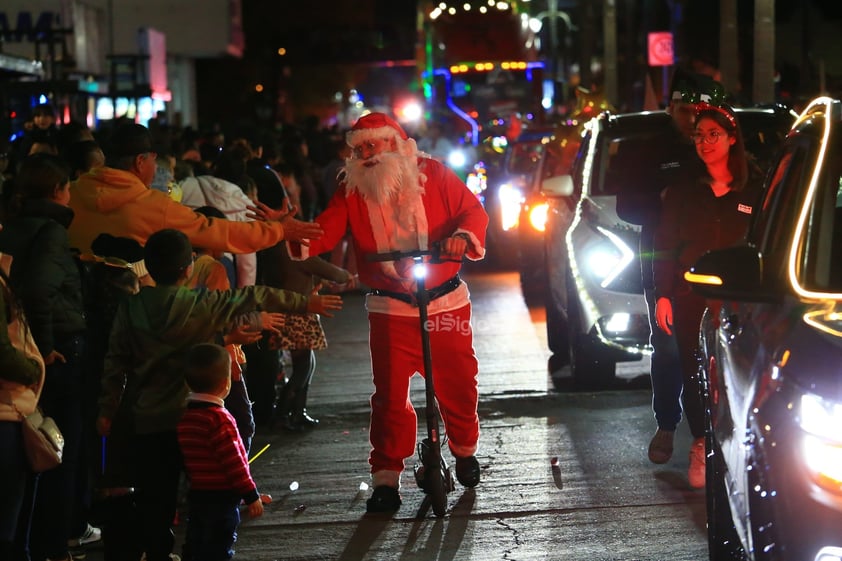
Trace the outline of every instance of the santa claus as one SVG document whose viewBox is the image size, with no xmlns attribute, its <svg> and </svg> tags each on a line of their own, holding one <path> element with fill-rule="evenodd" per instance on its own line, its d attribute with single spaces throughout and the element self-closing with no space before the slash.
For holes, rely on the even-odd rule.
<svg viewBox="0 0 842 561">
<path fill-rule="evenodd" d="M 481 476 L 476 454 L 479 435 L 477 378 L 478 366 L 473 347 L 469 291 L 458 275 L 462 257 L 477 261 L 483 257 L 487 215 L 477 198 L 455 174 L 439 161 L 423 156 L 399 124 L 383 113 L 372 113 L 360 118 L 346 136 L 352 152 L 340 174 L 341 184 L 325 211 L 315 219 L 324 228 L 324 236 L 300 248 L 300 256 L 317 255 L 332 249 L 350 229 L 361 282 L 372 289 L 366 300 L 370 329 L 370 349 L 375 390 L 371 398 L 370 457 L 373 493 L 367 502 L 368 512 L 394 512 L 401 504 L 399 489 L 405 459 L 414 455 L 418 422 L 409 395 L 410 377 L 424 369 L 418 312 L 413 295 L 415 287 L 407 262 L 368 262 L 366 255 L 399 250 L 427 249 L 439 241 L 443 257 L 457 260 L 428 266 L 426 286 L 430 287 L 427 325 L 431 342 L 435 390 L 455 465 L 456 477 L 466 488 L 478 485 Z"/>
</svg>

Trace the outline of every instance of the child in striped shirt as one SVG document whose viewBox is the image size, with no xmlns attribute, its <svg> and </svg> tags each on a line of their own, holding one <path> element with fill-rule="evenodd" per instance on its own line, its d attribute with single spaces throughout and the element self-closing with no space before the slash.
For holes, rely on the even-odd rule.
<svg viewBox="0 0 842 561">
<path fill-rule="evenodd" d="M 183 556 L 185 561 L 211 561 L 232 559 L 240 519 L 239 504 L 244 501 L 250 518 L 263 515 L 263 503 L 251 476 L 246 451 L 233 417 L 224 407 L 224 400 L 231 388 L 231 359 L 227 349 L 215 344 L 203 343 L 194 346 L 188 351 L 185 378 L 191 391 L 186 410 L 177 427 L 178 438 L 190 487 L 188 498 L 189 514 Z"/>
</svg>

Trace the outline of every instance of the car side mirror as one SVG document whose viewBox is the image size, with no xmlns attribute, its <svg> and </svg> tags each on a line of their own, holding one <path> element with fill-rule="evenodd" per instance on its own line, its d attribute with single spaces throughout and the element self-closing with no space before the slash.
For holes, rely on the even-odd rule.
<svg viewBox="0 0 842 561">
<path fill-rule="evenodd" d="M 754 247 L 743 245 L 706 252 L 684 275 L 684 279 L 692 286 L 693 290 L 706 298 L 721 300 L 760 301 L 768 298 L 768 291 L 764 289 L 763 276 L 763 262 L 761 254 Z"/>
<path fill-rule="evenodd" d="M 542 181 L 541 186 L 541 194 L 547 197 L 568 197 L 572 195 L 574 188 L 572 176 L 567 175 L 550 177 Z"/>
</svg>

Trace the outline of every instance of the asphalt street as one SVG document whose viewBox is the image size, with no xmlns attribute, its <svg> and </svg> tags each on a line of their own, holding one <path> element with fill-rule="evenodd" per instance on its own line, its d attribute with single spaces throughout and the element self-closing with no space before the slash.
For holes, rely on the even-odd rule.
<svg viewBox="0 0 842 561">
<path fill-rule="evenodd" d="M 346 294 L 344 309 L 324 322 L 330 348 L 317 352 L 317 369 L 311 392 L 309 411 L 321 420 L 320 426 L 306 433 L 289 433 L 280 428 L 258 430 L 251 453 L 263 451 L 251 464 L 259 488 L 275 498 L 261 518 L 242 521 L 235 559 L 300 561 L 323 560 L 442 560 L 701 561 L 707 558 L 704 495 L 687 487 L 686 473 L 690 436 L 683 424 L 678 429 L 674 459 L 661 467 L 649 463 L 645 450 L 654 428 L 646 379 L 647 362 L 622 365 L 617 385 L 604 391 L 586 392 L 554 388 L 546 369 L 547 351 L 543 310 L 524 305 L 516 273 L 472 270 L 465 274 L 473 297 L 475 345 L 479 361 L 482 483 L 472 491 L 458 486 L 450 495 L 447 516 L 436 519 L 413 479 L 409 459 L 402 486 L 403 505 L 394 517 L 365 516 L 365 500 L 368 496 L 368 399 L 372 391 L 368 354 L 368 334 L 362 294 Z M 423 381 L 417 375 L 413 380 L 412 399 L 419 411 L 419 437 L 423 436 Z M 88 551 L 90 561 L 102 559 L 96 547 Z M 185 528 L 177 526 L 179 541 Z"/>
</svg>

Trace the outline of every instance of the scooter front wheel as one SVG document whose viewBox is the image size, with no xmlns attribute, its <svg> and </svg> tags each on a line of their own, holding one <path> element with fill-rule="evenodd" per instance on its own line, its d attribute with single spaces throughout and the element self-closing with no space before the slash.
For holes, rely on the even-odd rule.
<svg viewBox="0 0 842 561">
<path fill-rule="evenodd" d="M 445 515 L 447 504 L 447 494 L 455 488 L 453 476 L 449 467 L 440 454 L 440 448 L 434 449 L 435 445 L 428 439 L 424 439 L 418 446 L 419 463 L 415 468 L 414 473 L 418 486 L 427 494 L 433 509 L 434 514 L 439 518 Z"/>
<path fill-rule="evenodd" d="M 436 517 L 442 517 L 445 515 L 447 506 L 447 486 L 446 482 L 449 471 L 445 472 L 442 465 L 437 469 L 432 469 L 427 471 L 427 491 L 430 497 L 432 508 Z"/>
</svg>

